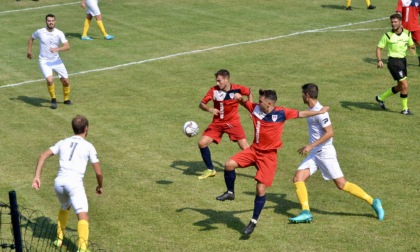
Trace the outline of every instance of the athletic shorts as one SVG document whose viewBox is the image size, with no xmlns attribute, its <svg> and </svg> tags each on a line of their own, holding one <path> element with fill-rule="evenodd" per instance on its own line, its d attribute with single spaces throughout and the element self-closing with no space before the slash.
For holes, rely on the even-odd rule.
<svg viewBox="0 0 420 252">
<path fill-rule="evenodd" d="M 255 176 L 255 180 L 267 186 L 271 186 L 273 182 L 275 176 L 277 165 L 277 150 L 262 151 L 256 150 L 251 144 L 251 147 L 244 150 L 238 153 L 231 157 L 231 159 L 238 163 L 239 167 L 244 168 L 254 165 L 258 168 Z"/>
<path fill-rule="evenodd" d="M 232 123 L 228 123 L 212 122 L 203 133 L 203 135 L 207 136 L 213 139 L 213 140 L 216 144 L 220 143 L 223 134 L 226 133 L 228 134 L 231 141 L 235 141 L 235 142 L 242 139 L 246 139 L 245 131 L 244 130 L 240 122 L 240 121 Z"/>
<path fill-rule="evenodd" d="M 342 172 L 339 164 L 337 158 L 335 148 L 330 148 L 326 149 L 322 149 L 317 151 L 311 152 L 301 164 L 299 165 L 298 170 L 310 169 L 310 175 L 313 175 L 318 169 L 321 170 L 322 175 L 325 180 L 337 179 L 344 176 Z"/>
<path fill-rule="evenodd" d="M 395 58 L 389 57 L 388 60 L 387 66 L 391 74 L 396 81 L 401 81 L 407 78 L 407 66 L 406 59 L 404 58 Z"/>
<path fill-rule="evenodd" d="M 93 16 L 97 16 L 101 14 L 100 10 L 98 6 L 98 0 L 87 0 L 85 1 L 86 5 L 86 14 L 89 14 Z"/>
<path fill-rule="evenodd" d="M 88 212 L 88 202 L 83 183 L 82 181 L 78 182 L 73 181 L 68 178 L 64 178 L 60 177 L 55 179 L 54 188 L 59 201 L 63 210 L 67 210 L 71 205 L 77 215 L 82 212 Z"/>
<path fill-rule="evenodd" d="M 411 31 L 413 41 L 419 43 L 420 41 L 420 30 L 415 30 L 417 31 Z"/>
<path fill-rule="evenodd" d="M 58 74 L 59 78 L 63 78 L 67 79 L 68 77 L 68 73 L 64 64 L 61 59 L 62 58 L 59 58 L 53 61 L 40 60 L 39 63 L 41 70 L 45 78 L 46 78 L 53 75 L 53 71 L 54 71 Z"/>
</svg>

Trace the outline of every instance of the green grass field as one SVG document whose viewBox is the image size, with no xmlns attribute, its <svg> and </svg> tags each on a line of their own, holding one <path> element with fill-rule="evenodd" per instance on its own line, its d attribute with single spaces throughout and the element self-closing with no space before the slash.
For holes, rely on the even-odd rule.
<svg viewBox="0 0 420 252">
<path fill-rule="evenodd" d="M 418 210 L 420 205 L 418 183 L 420 100 L 420 70 L 416 56 L 409 56 L 409 106 L 414 116 L 406 117 L 399 114 L 401 108 L 398 95 L 386 100 L 390 111 L 382 111 L 373 98 L 394 84 L 388 70 L 376 68 L 375 48 L 382 34 L 390 28 L 388 16 L 395 11 L 396 1 L 371 1 L 378 9 L 368 12 L 364 2 L 353 0 L 353 12 L 344 11 L 345 1 L 317 0 L 298 3 L 294 1 L 243 0 L 239 1 L 149 0 L 100 1 L 106 30 L 117 38 L 113 41 L 104 41 L 94 20 L 89 33 L 95 41 L 80 41 L 85 13 L 76 0 L 3 1 L 0 6 L 0 20 L 2 24 L 0 79 L 0 201 L 8 202 L 8 190 L 16 190 L 20 205 L 41 211 L 55 221 L 59 208 L 52 185 L 57 171 L 58 157 L 50 158 L 44 168 L 42 189 L 36 192 L 30 187 L 38 154 L 59 140 L 72 134 L 70 121 L 77 114 L 86 115 L 90 121 L 89 141 L 95 145 L 104 171 L 105 181 L 104 196 L 95 196 L 96 183 L 93 170 L 89 167 L 85 180 L 90 209 L 90 238 L 102 247 L 115 251 L 420 251 Z M 279 164 L 274 185 L 268 190 L 267 202 L 254 232 L 249 238 L 241 235 L 241 231 L 251 218 L 255 191 L 254 168 L 239 170 L 236 182 L 236 200 L 232 202 L 216 202 L 215 197 L 225 191 L 222 164 L 240 149 L 225 136 L 221 144 L 210 146 L 218 175 L 202 182 L 196 178 L 205 169 L 197 145 L 199 137 L 187 138 L 181 132 L 183 123 L 188 120 L 196 120 L 202 132 L 211 121 L 211 115 L 200 110 L 197 105 L 209 88 L 215 84 L 213 72 L 226 67 L 231 73 L 231 82 L 250 86 L 256 95 L 259 88 L 275 89 L 279 97 L 278 105 L 305 110 L 300 94 L 300 85 L 312 81 L 320 86 L 320 103 L 329 106 L 335 133 L 334 142 L 345 177 L 362 187 L 371 195 L 382 199 L 386 215 L 384 222 L 377 221 L 374 211 L 364 202 L 336 189 L 333 182 L 325 182 L 318 173 L 307 182 L 314 219 L 312 224 L 290 225 L 287 219 L 301 212 L 291 179 L 302 158 L 295 151 L 308 141 L 306 120 L 293 120 L 286 123 L 283 136 L 284 146 L 279 153 Z M 71 50 L 60 54 L 70 74 L 73 106 L 63 106 L 60 81 L 56 81 L 58 109 L 50 109 L 48 92 L 36 59 L 26 60 L 27 41 L 32 32 L 44 26 L 44 16 L 50 12 L 57 16 L 57 28 L 65 32 L 71 45 Z M 241 108 L 242 121 L 251 143 L 253 128 L 245 109 Z M 77 228 L 75 216 L 71 215 L 68 228 Z M 34 54 L 38 55 L 39 41 L 35 41 Z"/>
</svg>

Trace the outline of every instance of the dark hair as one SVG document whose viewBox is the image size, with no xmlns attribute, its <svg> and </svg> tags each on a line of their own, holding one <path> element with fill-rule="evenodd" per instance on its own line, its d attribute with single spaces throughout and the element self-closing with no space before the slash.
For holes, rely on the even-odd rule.
<svg viewBox="0 0 420 252">
<path fill-rule="evenodd" d="M 316 84 L 312 83 L 309 83 L 302 85 L 302 91 L 304 94 L 308 94 L 310 98 L 315 99 L 319 98 L 318 97 L 318 86 Z"/>
<path fill-rule="evenodd" d="M 76 134 L 81 134 L 85 132 L 86 127 L 90 126 L 88 121 L 87 118 L 81 115 L 77 115 L 73 118 L 72 123 L 73 132 Z"/>
<path fill-rule="evenodd" d="M 275 91 L 273 90 L 266 90 L 260 89 L 259 92 L 259 96 L 262 96 L 266 98 L 267 99 L 271 100 L 275 103 L 277 100 L 277 96 Z"/>
<path fill-rule="evenodd" d="M 46 21 L 48 17 L 51 17 L 55 19 L 55 15 L 51 14 L 47 14 L 45 18 Z"/>
<path fill-rule="evenodd" d="M 225 78 L 227 77 L 228 79 L 230 76 L 230 75 L 229 71 L 225 69 L 222 69 L 218 71 L 214 74 L 216 78 L 219 76 L 221 76 Z"/>
<path fill-rule="evenodd" d="M 398 20 L 402 21 L 402 16 L 398 13 L 394 13 L 396 14 L 392 14 L 390 17 L 390 20 L 395 19 L 400 19 Z"/>
</svg>

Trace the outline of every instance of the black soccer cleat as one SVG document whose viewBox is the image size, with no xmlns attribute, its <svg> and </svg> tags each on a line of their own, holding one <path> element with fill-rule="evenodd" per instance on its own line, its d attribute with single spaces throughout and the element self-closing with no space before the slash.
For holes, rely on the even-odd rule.
<svg viewBox="0 0 420 252">
<path fill-rule="evenodd" d="M 402 109 L 401 114 L 406 115 L 415 115 L 408 109 L 404 110 L 403 111 Z"/>
<path fill-rule="evenodd" d="M 375 98 L 378 103 L 383 110 L 387 110 L 386 109 L 384 102 L 385 101 L 381 101 L 379 98 L 379 96 L 378 94 Z"/>
<path fill-rule="evenodd" d="M 347 8 L 346 6 L 346 11 L 351 11 L 352 9 L 351 5 L 350 7 L 349 5 Z"/>
<path fill-rule="evenodd" d="M 54 97 L 51 101 L 51 107 L 52 109 L 56 109 L 57 107 L 56 97 L 55 99 Z"/>
<path fill-rule="evenodd" d="M 256 223 L 255 223 L 251 221 L 250 221 L 248 225 L 244 228 L 243 232 L 245 235 L 249 235 L 252 234 L 256 226 Z"/>
<path fill-rule="evenodd" d="M 367 8 L 368 10 L 372 10 L 376 8 L 377 7 L 373 5 L 369 5 Z"/>
<path fill-rule="evenodd" d="M 221 195 L 216 197 L 216 200 L 222 201 L 229 200 L 234 200 L 235 198 L 235 197 L 234 193 L 227 191 Z"/>
<path fill-rule="evenodd" d="M 67 100 L 63 102 L 65 103 L 63 104 L 68 105 L 73 105 L 73 103 L 69 100 Z"/>
</svg>

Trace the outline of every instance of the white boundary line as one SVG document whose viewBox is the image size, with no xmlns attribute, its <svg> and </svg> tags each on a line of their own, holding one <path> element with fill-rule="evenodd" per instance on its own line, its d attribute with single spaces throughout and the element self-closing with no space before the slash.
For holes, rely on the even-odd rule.
<svg viewBox="0 0 420 252">
<path fill-rule="evenodd" d="M 308 33 L 325 32 L 329 30 L 335 29 L 357 25 L 360 25 L 388 19 L 388 17 L 384 17 L 386 18 L 382 18 L 341 25 L 309 30 L 283 35 L 262 39 L 241 42 L 212 47 L 204 49 L 188 51 L 149 59 L 133 62 L 102 68 L 95 69 L 69 74 L 71 76 L 96 72 L 111 70 L 123 67 L 151 62 L 168 59 L 181 56 L 201 53 L 230 47 L 269 41 L 300 35 Z M 18 83 L 11 84 L 7 84 L 0 87 L 0 89 L 3 88 L 18 86 L 35 82 L 44 81 L 44 79 L 40 79 L 36 80 L 30 80 Z"/>
<path fill-rule="evenodd" d="M 33 10 L 38 9 L 42 9 L 52 7 L 63 6 L 77 4 L 80 2 L 72 2 L 74 3 L 57 4 L 53 5 L 49 5 L 37 7 L 33 7 L 29 8 L 21 9 L 12 10 L 0 12 L 0 15 L 11 13 L 25 11 Z"/>
</svg>

